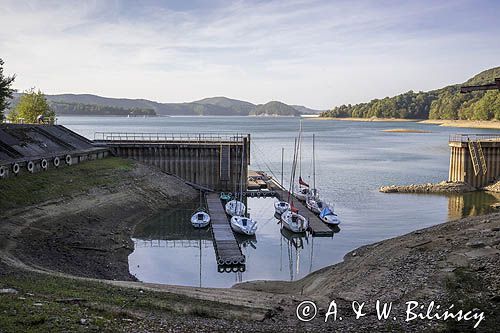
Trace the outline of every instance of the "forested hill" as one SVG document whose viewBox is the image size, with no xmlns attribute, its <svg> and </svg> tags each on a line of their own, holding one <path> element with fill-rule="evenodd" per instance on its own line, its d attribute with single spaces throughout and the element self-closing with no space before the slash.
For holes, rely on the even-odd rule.
<svg viewBox="0 0 500 333">
<path fill-rule="evenodd" d="M 310 109 L 303 106 L 290 106 L 280 102 L 272 102 L 265 104 L 265 107 L 248 102 L 224 97 L 213 97 L 186 103 L 160 103 L 143 99 L 110 98 L 87 94 L 62 94 L 58 95 L 45 95 L 50 105 L 58 115 L 153 115 L 168 116 L 172 115 L 193 116 L 232 116 L 265 115 L 283 116 L 319 113 L 320 111 Z M 21 94 L 15 92 L 11 107 L 15 106 Z"/>
<path fill-rule="evenodd" d="M 415 92 L 411 91 L 392 97 L 388 97 L 381 99 L 375 99 L 367 103 L 343 105 L 335 107 L 331 110 L 321 113 L 321 117 L 350 117 L 369 118 L 373 117 L 382 118 L 431 119 L 449 119 L 482 120 L 500 119 L 500 91 L 496 90 L 490 91 L 481 91 L 464 94 L 460 94 L 460 86 L 465 85 L 474 85 L 490 83 L 500 76 L 500 67 L 496 67 L 480 73 L 462 84 L 452 85 L 439 89 L 426 92 Z"/>
</svg>

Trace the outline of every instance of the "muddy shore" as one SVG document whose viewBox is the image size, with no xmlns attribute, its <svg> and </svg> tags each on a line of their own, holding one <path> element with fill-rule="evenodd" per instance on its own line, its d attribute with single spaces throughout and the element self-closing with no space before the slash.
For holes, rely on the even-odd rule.
<svg viewBox="0 0 500 333">
<path fill-rule="evenodd" d="M 359 248 L 345 255 L 344 262 L 319 270 L 296 282 L 258 281 L 239 284 L 230 289 L 199 288 L 137 283 L 128 271 L 128 256 L 134 248 L 130 238 L 136 224 L 157 211 L 187 200 L 196 200 L 197 193 L 177 178 L 164 174 L 152 167 L 129 161 L 129 166 L 120 171 L 120 179 L 63 195 L 57 195 L 40 203 L 3 210 L 0 214 L 0 288 L 13 288 L 20 293 L 16 295 L 0 295 L 1 300 L 10 307 L 0 317 L 0 323 L 8 323 L 6 315 L 12 307 L 22 311 L 34 294 L 56 310 L 57 316 L 66 320 L 70 315 L 65 308 L 76 312 L 75 318 L 85 316 L 97 330 L 151 332 L 160 330 L 212 332 L 217 331 L 309 331 L 313 332 L 339 330 L 349 332 L 447 330 L 465 331 L 472 327 L 473 322 L 422 320 L 404 321 L 405 302 L 413 300 L 428 304 L 433 300 L 444 307 L 452 304 L 467 311 L 474 309 L 484 311 L 485 319 L 480 323 L 478 331 L 488 332 L 499 324 L 500 280 L 500 214 L 496 214 L 453 221 Z M 299 322 L 295 314 L 296 306 L 303 300 L 315 300 L 319 311 L 317 318 L 307 323 Z M 397 320 L 377 320 L 374 309 L 374 301 L 393 302 Z M 52 320 L 42 306 L 33 307 L 36 311 L 23 314 L 28 317 L 27 323 L 13 322 L 31 330 L 41 314 L 48 318 L 39 325 L 53 325 Z M 336 300 L 343 320 L 323 322 L 330 300 Z M 366 302 L 367 315 L 356 320 L 350 307 L 353 301 Z M 78 319 L 75 325 L 73 318 L 70 324 L 61 324 L 64 329 L 76 327 L 84 330 L 89 327 Z M 69 297 L 86 301 L 75 301 L 70 305 L 60 301 Z M 46 284 L 60 286 L 47 290 Z M 115 173 L 119 171 L 112 169 L 103 172 Z M 73 172 L 71 176 L 75 182 L 77 175 Z M 92 177 L 106 177 L 104 173 Z M 103 315 L 107 321 L 101 323 Z"/>
<path fill-rule="evenodd" d="M 462 182 L 453 182 L 443 181 L 439 183 L 416 184 L 404 185 L 396 185 L 384 186 L 379 189 L 380 192 L 385 193 L 432 193 L 451 194 L 464 193 L 471 192 L 479 190 L 478 189 L 467 184 Z"/>
<path fill-rule="evenodd" d="M 133 250 L 132 233 L 136 224 L 155 213 L 160 209 L 197 199 L 197 192 L 175 177 L 165 174 L 145 165 L 128 161 L 131 165 L 130 170 L 122 171 L 118 181 L 103 184 L 88 189 L 82 193 L 72 193 L 68 196 L 47 201 L 30 206 L 10 210 L 1 214 L 0 243 L 1 247 L 28 265 L 83 277 L 117 280 L 135 280 L 128 270 L 128 256 Z M 72 181 L 76 177 L 69 174 L 53 182 Z M 105 177 L 105 173 L 114 173 L 118 171 L 111 169 L 102 171 L 101 177 Z"/>
</svg>

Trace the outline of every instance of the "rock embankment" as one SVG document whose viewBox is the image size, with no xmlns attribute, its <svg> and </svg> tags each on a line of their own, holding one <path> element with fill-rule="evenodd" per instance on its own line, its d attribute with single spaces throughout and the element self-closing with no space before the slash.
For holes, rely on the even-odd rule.
<svg viewBox="0 0 500 333">
<path fill-rule="evenodd" d="M 491 185 L 484 187 L 484 190 L 492 192 L 500 193 L 500 181 L 497 182 Z"/>
<path fill-rule="evenodd" d="M 400 186 L 396 185 L 384 186 L 379 189 L 380 192 L 387 193 L 451 193 L 463 193 L 475 191 L 478 189 L 462 182 L 451 182 L 443 181 L 439 183 L 416 184 L 404 185 Z"/>
</svg>

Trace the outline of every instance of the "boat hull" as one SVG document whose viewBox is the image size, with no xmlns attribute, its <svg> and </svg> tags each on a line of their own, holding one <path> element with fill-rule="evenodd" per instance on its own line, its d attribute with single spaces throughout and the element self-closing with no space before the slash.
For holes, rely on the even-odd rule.
<svg viewBox="0 0 500 333">
<path fill-rule="evenodd" d="M 234 200 L 230 200 L 225 206 L 225 210 L 228 215 L 233 216 L 240 216 L 244 215 L 245 211 L 246 208 L 244 203 L 240 201 Z"/>
<path fill-rule="evenodd" d="M 308 227 L 308 222 L 306 218 L 299 214 L 295 213 L 293 213 L 289 210 L 288 210 L 282 214 L 281 218 L 281 222 L 284 228 L 285 228 L 295 233 L 302 233 L 307 231 Z"/>
<path fill-rule="evenodd" d="M 192 215 L 191 220 L 193 227 L 198 228 L 202 228 L 207 227 L 210 223 L 210 216 L 206 212 L 200 211 Z"/>
<path fill-rule="evenodd" d="M 253 219 L 245 217 L 237 216 L 233 216 L 231 219 L 230 224 L 233 231 L 237 233 L 249 236 L 254 236 L 257 229 L 257 223 Z"/>
<path fill-rule="evenodd" d="M 333 215 L 333 214 L 331 215 L 327 215 L 323 217 L 321 217 L 321 220 L 325 223 L 329 225 L 338 225 L 340 224 L 340 220 L 339 220 L 337 215 Z"/>
<path fill-rule="evenodd" d="M 286 211 L 290 209 L 290 204 L 287 204 L 289 203 L 283 201 L 279 201 L 274 203 L 275 213 L 280 215 L 284 213 Z"/>
</svg>

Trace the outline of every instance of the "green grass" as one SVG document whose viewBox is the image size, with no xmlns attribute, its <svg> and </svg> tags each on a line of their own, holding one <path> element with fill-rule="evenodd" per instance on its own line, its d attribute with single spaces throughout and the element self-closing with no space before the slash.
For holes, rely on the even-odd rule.
<svg viewBox="0 0 500 333">
<path fill-rule="evenodd" d="M 478 326 L 478 330 L 482 332 L 494 332 L 497 328 L 497 324 L 500 317 L 497 310 L 493 306 L 493 305 L 484 298 L 485 286 L 485 282 L 480 279 L 480 272 L 474 272 L 467 268 L 457 268 L 452 276 L 445 280 L 445 288 L 450 304 L 454 304 L 458 309 L 462 309 L 466 312 L 475 309 L 479 309 L 484 312 L 485 318 Z M 474 323 L 464 321 L 460 322 L 449 320 L 445 322 L 446 331 L 451 332 L 456 332 L 475 331 L 472 327 Z"/>
<path fill-rule="evenodd" d="M 175 317 L 186 315 L 210 318 L 227 317 L 227 313 L 233 310 L 241 310 L 239 306 L 222 305 L 215 302 L 192 299 L 181 295 L 128 288 L 121 288 L 97 282 L 78 281 L 72 279 L 56 277 L 34 273 L 19 272 L 4 276 L 0 276 L 0 288 L 14 288 L 20 292 L 15 295 L 0 295 L 0 332 L 19 332 L 86 331 L 90 330 L 105 331 L 127 331 L 126 326 L 131 325 L 136 321 L 146 320 L 151 321 L 145 317 L 152 314 L 156 317 L 168 316 Z M 78 298 L 78 302 L 62 302 L 61 300 Z M 86 319 L 88 326 L 80 323 L 80 319 Z M 132 319 L 131 323 L 122 319 Z M 154 321 L 147 324 L 156 325 Z M 33 305 L 37 303 L 43 304 L 40 306 Z"/>
<path fill-rule="evenodd" d="M 112 157 L 98 160 L 88 161 L 74 165 L 32 174 L 24 174 L 20 176 L 0 180 L 0 210 L 9 209 L 30 205 L 45 201 L 69 196 L 86 191 L 94 187 L 105 186 L 116 184 L 121 181 L 124 174 L 133 168 L 133 161 L 125 159 Z"/>
</svg>

